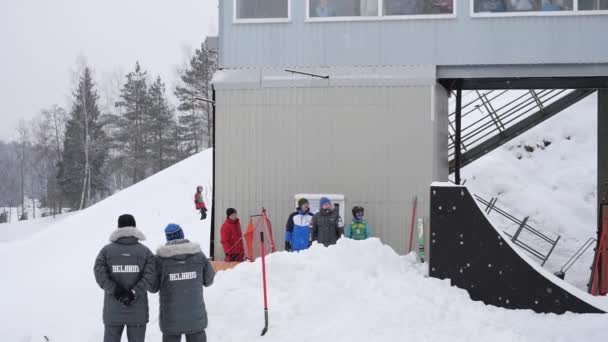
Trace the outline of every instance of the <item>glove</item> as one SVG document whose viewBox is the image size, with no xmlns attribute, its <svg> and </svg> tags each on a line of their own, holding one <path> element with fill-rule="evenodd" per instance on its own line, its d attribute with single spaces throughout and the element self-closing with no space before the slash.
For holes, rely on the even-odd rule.
<svg viewBox="0 0 608 342">
<path fill-rule="evenodd" d="M 124 296 L 122 297 L 120 301 L 123 305 L 127 306 L 131 306 L 136 300 L 136 295 L 134 291 L 132 290 L 130 291 L 126 291 Z"/>
<path fill-rule="evenodd" d="M 285 251 L 291 252 L 290 251 L 292 250 L 291 243 L 289 241 L 285 241 Z"/>
<path fill-rule="evenodd" d="M 127 290 L 120 285 L 117 285 L 113 292 L 113 296 L 117 301 L 122 303 L 123 298 L 127 297 L 130 291 Z"/>
</svg>

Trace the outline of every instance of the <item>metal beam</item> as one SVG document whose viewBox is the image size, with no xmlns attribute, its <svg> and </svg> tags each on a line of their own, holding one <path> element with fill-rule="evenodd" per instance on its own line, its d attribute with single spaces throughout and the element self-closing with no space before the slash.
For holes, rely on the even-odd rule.
<svg viewBox="0 0 608 342">
<path fill-rule="evenodd" d="M 526 90 L 531 89 L 608 89 L 608 76 L 601 76 L 599 77 L 533 77 L 511 78 L 466 78 L 462 80 L 462 86 L 464 90 L 471 90 L 514 89 Z M 438 80 L 445 88 L 457 80 L 455 79 L 444 78 Z"/>
<path fill-rule="evenodd" d="M 457 85 L 456 98 L 455 126 L 455 142 L 454 147 L 455 155 L 454 153 L 455 179 L 455 183 L 460 186 L 461 180 L 461 176 L 460 171 L 462 163 L 461 156 L 462 155 L 461 151 L 462 131 L 461 127 L 462 119 L 462 89 L 461 84 L 459 81 Z"/>
<path fill-rule="evenodd" d="M 509 64 L 487 65 L 437 65 L 437 78 L 442 79 L 465 79 L 484 78 L 505 79 L 528 78 L 583 78 L 603 76 L 608 78 L 608 63 L 565 63 L 561 64 Z"/>
<path fill-rule="evenodd" d="M 216 209 L 215 193 L 216 165 L 216 156 L 215 141 L 216 129 L 215 125 L 216 123 L 215 119 L 216 115 L 216 91 L 214 85 L 211 86 L 212 92 L 212 114 L 213 118 L 212 123 L 212 130 L 211 134 L 212 138 L 212 164 L 212 200 L 210 230 L 210 256 L 211 260 L 215 260 L 215 239 Z"/>
<path fill-rule="evenodd" d="M 460 167 L 464 167 L 507 142 L 539 124 L 595 92 L 597 90 L 576 90 L 563 97 L 517 123 L 467 151 L 463 154 L 460 161 Z M 450 161 L 449 165 L 450 173 L 455 172 L 455 159 Z"/>
</svg>

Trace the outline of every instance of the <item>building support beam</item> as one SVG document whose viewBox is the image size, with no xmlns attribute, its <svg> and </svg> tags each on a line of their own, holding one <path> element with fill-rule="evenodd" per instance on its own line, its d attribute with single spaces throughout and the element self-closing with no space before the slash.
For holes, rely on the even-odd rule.
<svg viewBox="0 0 608 342">
<path fill-rule="evenodd" d="M 603 203 L 608 204 L 608 89 L 598 91 L 598 139 L 597 151 L 598 155 L 597 173 L 598 179 L 598 197 L 599 203 Z"/>
<path fill-rule="evenodd" d="M 215 125 L 216 111 L 216 93 L 215 88 L 212 84 L 212 119 L 211 128 L 212 154 L 212 160 L 213 164 L 212 169 L 212 202 L 211 214 L 210 231 L 210 256 L 211 260 L 215 260 L 215 235 L 216 213 L 215 190 L 216 168 L 216 162 L 215 135 L 216 129 Z"/>
<path fill-rule="evenodd" d="M 455 135 L 454 152 L 455 150 L 454 158 L 455 184 L 460 185 L 461 183 L 461 173 L 460 173 L 462 162 L 462 153 L 461 149 L 462 145 L 462 104 L 462 82 L 458 81 L 456 84 L 456 97 L 455 120 Z"/>
</svg>

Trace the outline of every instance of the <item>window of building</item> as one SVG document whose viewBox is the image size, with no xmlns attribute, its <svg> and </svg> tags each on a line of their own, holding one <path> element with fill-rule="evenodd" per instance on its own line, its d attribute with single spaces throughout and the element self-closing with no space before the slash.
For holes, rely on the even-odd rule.
<svg viewBox="0 0 608 342">
<path fill-rule="evenodd" d="M 384 15 L 389 16 L 416 15 L 450 14 L 454 14 L 454 5 L 453 0 L 431 0 L 433 1 L 425 0 L 384 0 L 383 7 Z"/>
<path fill-rule="evenodd" d="M 290 20 L 290 0 L 234 0 L 234 16 L 235 22 L 282 22 Z"/>
<path fill-rule="evenodd" d="M 308 3 L 309 18 L 316 18 L 347 17 L 353 17 L 378 16 L 378 0 L 309 0 Z"/>
<path fill-rule="evenodd" d="M 453 4 L 455 0 L 307 0 L 308 14 L 308 19 L 325 21 L 338 20 L 374 19 L 393 18 L 399 16 L 440 15 L 454 15 L 454 8 Z"/>
<path fill-rule="evenodd" d="M 608 9 L 608 0 L 578 0 L 578 10 L 581 11 L 607 11 Z"/>
<path fill-rule="evenodd" d="M 584 14 L 584 11 L 601 11 L 608 10 L 608 0 L 473 0 L 472 1 L 473 16 L 494 16 L 541 15 Z M 577 9 L 575 5 L 579 5 Z M 578 1 L 578 3 L 573 2 Z"/>
</svg>

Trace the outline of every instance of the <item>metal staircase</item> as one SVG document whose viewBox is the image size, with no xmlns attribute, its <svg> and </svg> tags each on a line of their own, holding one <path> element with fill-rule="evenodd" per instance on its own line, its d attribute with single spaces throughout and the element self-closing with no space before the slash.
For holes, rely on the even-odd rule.
<svg viewBox="0 0 608 342">
<path fill-rule="evenodd" d="M 461 167 L 465 166 L 560 112 L 590 95 L 597 90 L 581 89 L 574 90 L 554 89 L 542 89 L 538 90 L 478 90 L 463 92 L 461 110 Z M 454 172 L 456 113 L 453 100 L 450 104 L 449 125 L 449 160 L 450 174 Z"/>
</svg>

